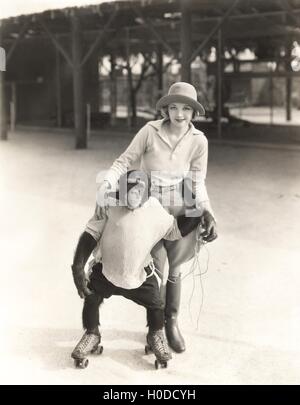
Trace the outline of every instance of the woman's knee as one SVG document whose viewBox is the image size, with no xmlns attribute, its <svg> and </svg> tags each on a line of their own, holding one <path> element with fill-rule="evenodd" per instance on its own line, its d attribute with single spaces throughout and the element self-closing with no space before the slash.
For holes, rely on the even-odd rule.
<svg viewBox="0 0 300 405">
<path fill-rule="evenodd" d="M 173 283 L 177 283 L 181 278 L 181 266 L 176 266 L 178 267 L 170 267 L 169 271 L 168 280 L 169 282 Z"/>
<path fill-rule="evenodd" d="M 166 242 L 166 246 L 168 258 L 170 268 L 175 268 L 179 266 L 193 258 L 195 253 L 196 237 L 195 232 L 190 232 L 192 233 L 183 238 L 177 241 L 173 242 Z"/>
</svg>

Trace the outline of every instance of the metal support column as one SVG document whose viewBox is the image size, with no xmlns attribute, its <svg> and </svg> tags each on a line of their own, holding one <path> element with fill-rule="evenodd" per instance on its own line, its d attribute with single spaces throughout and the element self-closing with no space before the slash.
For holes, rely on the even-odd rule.
<svg viewBox="0 0 300 405">
<path fill-rule="evenodd" d="M 110 59 L 111 68 L 110 73 L 110 123 L 112 127 L 116 125 L 117 109 L 117 77 L 116 70 L 115 55 L 111 54 Z"/>
<path fill-rule="evenodd" d="M 73 70 L 73 91 L 74 119 L 76 138 L 76 149 L 83 149 L 87 148 L 87 138 L 85 122 L 85 110 L 83 92 L 83 73 L 81 64 L 82 56 L 82 37 L 80 27 L 80 23 L 79 16 L 75 13 L 71 16 L 72 34 L 72 48 Z"/>
<path fill-rule="evenodd" d="M 222 111 L 223 107 L 222 102 L 222 31 L 219 27 L 218 34 L 217 56 L 217 132 L 218 138 L 222 138 Z"/>
<path fill-rule="evenodd" d="M 189 8 L 189 0 L 181 0 L 181 34 L 180 38 L 181 54 L 181 81 L 191 82 L 191 61 L 190 63 L 191 55 L 192 43 L 191 30 L 192 32 L 191 25 L 191 14 Z"/>
<path fill-rule="evenodd" d="M 130 37 L 129 28 L 125 28 L 126 48 L 126 55 L 127 75 L 127 124 L 128 128 L 131 128 L 133 123 L 132 122 L 132 114 L 133 110 L 132 105 L 132 85 L 133 87 L 132 79 L 132 73 L 130 63 Z"/>
<path fill-rule="evenodd" d="M 163 94 L 163 51 L 162 46 L 163 45 L 159 44 L 157 46 L 156 56 L 157 54 L 157 88 L 158 86 L 157 94 L 157 98 L 156 102 Z"/>
<path fill-rule="evenodd" d="M 57 48 L 55 48 L 55 52 L 56 70 L 55 78 L 56 92 L 56 126 L 60 128 L 61 126 L 62 128 L 62 110 L 61 89 L 61 80 L 60 69 L 61 61 L 60 54 Z"/>
<path fill-rule="evenodd" d="M 273 95 L 274 91 L 273 74 L 273 71 L 271 66 L 270 71 L 270 77 L 269 81 L 270 91 L 269 96 L 270 94 L 270 125 L 272 126 L 274 123 L 274 99 Z"/>
<path fill-rule="evenodd" d="M 291 121 L 291 102 L 292 82 L 292 76 L 287 74 L 286 78 L 286 121 Z M 286 73 L 291 73 L 291 46 L 288 42 L 288 44 L 286 44 L 286 53 L 285 57 L 286 57 L 285 65 L 285 69 Z"/>
<path fill-rule="evenodd" d="M 3 140 L 7 140 L 7 128 L 6 111 L 6 107 L 5 86 L 5 60 L 1 67 L 0 72 L 0 139 Z M 2 44 L 2 28 L 0 24 L 0 47 Z M 5 54 L 3 51 L 1 56 L 5 58 Z"/>
<path fill-rule="evenodd" d="M 10 111 L 10 131 L 13 132 L 14 132 L 16 127 L 17 113 L 17 87 L 16 82 L 12 82 L 11 85 L 11 92 Z"/>
<path fill-rule="evenodd" d="M 291 98 L 292 80 L 292 76 L 287 76 L 286 79 L 286 119 L 287 121 L 291 121 L 292 117 L 291 110 Z"/>
</svg>

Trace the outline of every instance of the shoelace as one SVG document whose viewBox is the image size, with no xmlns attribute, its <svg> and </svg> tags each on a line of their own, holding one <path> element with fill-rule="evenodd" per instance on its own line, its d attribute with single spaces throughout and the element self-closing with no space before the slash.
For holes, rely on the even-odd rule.
<svg viewBox="0 0 300 405">
<path fill-rule="evenodd" d="M 166 340 L 165 341 L 162 331 L 161 333 L 157 333 L 153 335 L 153 336 L 155 340 L 158 345 L 158 350 L 161 351 L 161 350 L 165 353 L 167 354 L 169 352 L 167 347 Z"/>
<path fill-rule="evenodd" d="M 81 350 L 86 348 L 90 343 L 93 339 L 93 335 L 91 334 L 85 334 L 82 339 L 79 343 L 78 348 L 79 349 Z"/>
</svg>

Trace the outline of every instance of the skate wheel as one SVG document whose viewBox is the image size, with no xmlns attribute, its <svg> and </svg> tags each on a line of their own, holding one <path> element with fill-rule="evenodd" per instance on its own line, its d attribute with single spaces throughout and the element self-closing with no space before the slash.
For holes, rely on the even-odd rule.
<svg viewBox="0 0 300 405">
<path fill-rule="evenodd" d="M 103 350 L 103 346 L 98 346 L 94 348 L 93 349 L 91 352 L 93 354 L 98 354 L 98 355 L 102 354 Z"/>
<path fill-rule="evenodd" d="M 163 368 L 167 368 L 168 364 L 166 361 L 161 361 L 155 360 L 155 367 L 156 369 Z"/>
<path fill-rule="evenodd" d="M 76 368 L 79 368 L 83 369 L 87 367 L 89 363 L 89 360 L 87 359 L 84 359 L 80 360 L 75 360 L 75 364 Z"/>
<path fill-rule="evenodd" d="M 148 345 L 146 345 L 145 348 L 145 354 L 147 355 L 152 352 L 151 347 Z"/>
<path fill-rule="evenodd" d="M 98 346 L 98 348 L 96 350 L 96 354 L 101 355 L 103 352 L 103 346 Z"/>
</svg>

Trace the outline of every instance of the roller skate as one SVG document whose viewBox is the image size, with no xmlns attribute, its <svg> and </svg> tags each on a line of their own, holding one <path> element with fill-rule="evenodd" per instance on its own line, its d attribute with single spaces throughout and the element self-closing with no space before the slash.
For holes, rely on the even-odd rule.
<svg viewBox="0 0 300 405">
<path fill-rule="evenodd" d="M 103 350 L 103 346 L 100 345 L 101 340 L 101 336 L 97 334 L 85 332 L 73 351 L 71 355 L 74 360 L 75 368 L 85 368 L 89 365 L 89 361 L 86 356 L 91 353 L 102 354 Z"/>
<path fill-rule="evenodd" d="M 155 363 L 155 369 L 162 368 L 167 368 L 168 362 L 172 357 L 172 356 L 169 350 L 167 341 L 162 329 L 154 331 L 149 331 L 147 335 L 147 344 L 145 347 L 145 353 L 146 355 L 153 352 L 156 358 Z"/>
</svg>

